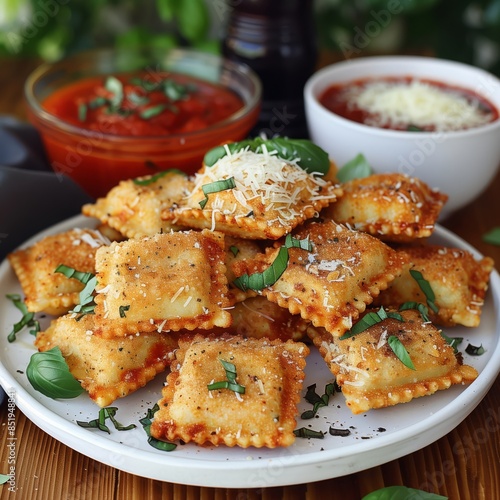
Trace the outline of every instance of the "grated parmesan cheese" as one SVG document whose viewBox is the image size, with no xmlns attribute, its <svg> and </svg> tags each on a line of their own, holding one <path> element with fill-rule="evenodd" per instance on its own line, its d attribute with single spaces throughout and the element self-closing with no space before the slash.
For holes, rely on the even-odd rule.
<svg viewBox="0 0 500 500">
<path fill-rule="evenodd" d="M 484 125 L 492 120 L 492 114 L 480 109 L 477 102 L 472 102 L 459 92 L 453 92 L 420 80 L 414 80 L 408 82 L 373 81 L 362 87 L 352 87 L 346 91 L 346 99 L 359 108 L 373 115 L 365 120 L 365 124 L 378 127 L 405 128 L 410 124 L 423 128 L 432 126 L 436 131 L 444 131 L 457 130 Z"/>
</svg>

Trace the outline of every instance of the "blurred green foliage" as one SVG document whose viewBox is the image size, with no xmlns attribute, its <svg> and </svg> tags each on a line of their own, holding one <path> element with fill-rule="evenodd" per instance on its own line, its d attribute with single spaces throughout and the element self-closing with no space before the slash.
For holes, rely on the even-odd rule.
<svg viewBox="0 0 500 500">
<path fill-rule="evenodd" d="M 50 61 L 83 49 L 114 45 L 132 47 L 146 44 L 167 48 L 178 45 L 195 47 L 212 52 L 218 52 L 225 20 L 235 0 L 0 0 L 0 55 L 37 56 Z M 317 42 L 321 49 L 333 51 L 346 58 L 374 53 L 431 53 L 437 56 L 478 65 L 500 75 L 500 0 L 313 0 L 316 17 Z"/>
</svg>

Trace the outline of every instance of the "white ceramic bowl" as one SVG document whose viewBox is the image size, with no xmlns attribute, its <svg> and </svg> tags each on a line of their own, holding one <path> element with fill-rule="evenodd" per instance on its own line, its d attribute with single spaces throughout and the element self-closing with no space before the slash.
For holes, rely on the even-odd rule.
<svg viewBox="0 0 500 500">
<path fill-rule="evenodd" d="M 500 80 L 486 71 L 460 63 L 434 58 L 406 56 L 383 56 L 356 59 L 333 64 L 318 71 L 307 81 L 304 90 L 307 123 L 311 140 L 327 151 L 332 159 L 340 167 L 359 153 L 363 153 L 376 172 L 394 171 L 414 176 L 449 195 L 449 199 L 442 213 L 443 218 L 477 198 L 488 185 L 496 173 L 500 164 L 500 119 L 485 125 L 465 130 L 445 132 L 412 132 L 383 129 L 357 123 L 335 114 L 319 103 L 318 97 L 332 84 L 370 77 L 413 76 L 437 81 L 470 89 L 486 98 L 500 110 Z"/>
</svg>

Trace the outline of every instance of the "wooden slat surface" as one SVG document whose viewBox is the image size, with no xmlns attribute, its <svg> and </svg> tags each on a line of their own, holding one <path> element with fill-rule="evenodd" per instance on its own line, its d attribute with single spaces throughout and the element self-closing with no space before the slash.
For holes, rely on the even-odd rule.
<svg viewBox="0 0 500 500">
<path fill-rule="evenodd" d="M 266 500 L 327 499 L 358 500 L 364 495 L 383 486 L 399 484 L 424 489 L 447 496 L 452 500 L 500 500 L 500 377 L 484 399 L 465 421 L 443 438 L 421 450 L 385 464 L 349 476 L 303 485 L 258 489 L 219 489 L 184 486 L 147 479 L 123 472 L 90 459 L 58 442 L 32 424 L 20 411 L 16 409 L 16 493 L 9 492 L 8 485 L 0 486 L 0 499 L 130 500 L 158 499 L 249 500 Z M 485 244 L 481 238 L 485 231 L 500 225 L 500 172 L 485 193 L 477 200 L 442 224 L 462 237 L 483 253 L 495 258 L 497 270 L 500 264 L 500 248 Z M 34 65 L 33 61 L 0 61 L 0 114 L 9 114 L 23 118 L 25 114 L 22 102 L 22 83 Z M 8 472 L 7 409 L 4 404 L 0 410 L 0 473 Z"/>
</svg>

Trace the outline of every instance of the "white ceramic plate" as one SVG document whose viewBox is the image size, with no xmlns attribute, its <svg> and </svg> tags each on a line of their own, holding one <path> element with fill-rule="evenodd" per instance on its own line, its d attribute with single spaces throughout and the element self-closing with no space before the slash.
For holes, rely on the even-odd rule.
<svg viewBox="0 0 500 500">
<path fill-rule="evenodd" d="M 138 424 L 135 430 L 119 432 L 110 425 L 110 434 L 77 426 L 76 420 L 87 421 L 97 417 L 98 407 L 84 394 L 73 400 L 52 400 L 35 391 L 27 381 L 25 370 L 31 354 L 35 352 L 32 336 L 26 331 L 19 333 L 16 343 L 7 343 L 7 336 L 20 314 L 10 301 L 4 298 L 7 293 L 21 293 L 17 279 L 5 260 L 0 267 L 0 383 L 28 418 L 53 437 L 79 452 L 111 466 L 140 476 L 177 483 L 213 487 L 256 488 L 312 482 L 340 476 L 366 469 L 406 455 L 437 440 L 457 426 L 480 402 L 500 372 L 500 279 L 497 271 L 493 272 L 480 326 L 476 329 L 456 328 L 447 332 L 452 336 L 464 336 L 461 351 L 470 343 L 485 346 L 486 354 L 475 358 L 464 353 L 464 362 L 477 368 L 480 374 L 474 383 L 466 387 L 459 386 L 408 403 L 355 416 L 346 408 L 341 394 L 334 394 L 328 407 L 320 408 L 317 419 L 298 421 L 298 427 L 309 427 L 326 432 L 325 439 L 297 439 L 293 446 L 283 449 L 245 449 L 221 447 L 200 447 L 193 445 L 180 445 L 171 453 L 156 450 L 147 443 L 146 435 L 138 421 L 159 400 L 164 374 L 144 388 L 112 405 L 119 408 L 116 417 L 123 425 Z M 325 384 L 331 381 L 331 375 L 318 353 L 313 351 L 308 360 L 304 388 L 316 382 L 318 394 L 322 394 Z M 78 227 L 92 226 L 95 222 L 80 215 L 47 230 L 28 241 L 27 245 L 46 235 Z M 433 238 L 436 242 L 478 253 L 465 242 L 439 226 Z M 351 433 L 348 437 L 331 436 L 328 432 L 330 427 L 350 429 Z M 298 410 L 310 409 L 311 405 L 303 400 Z"/>
</svg>

